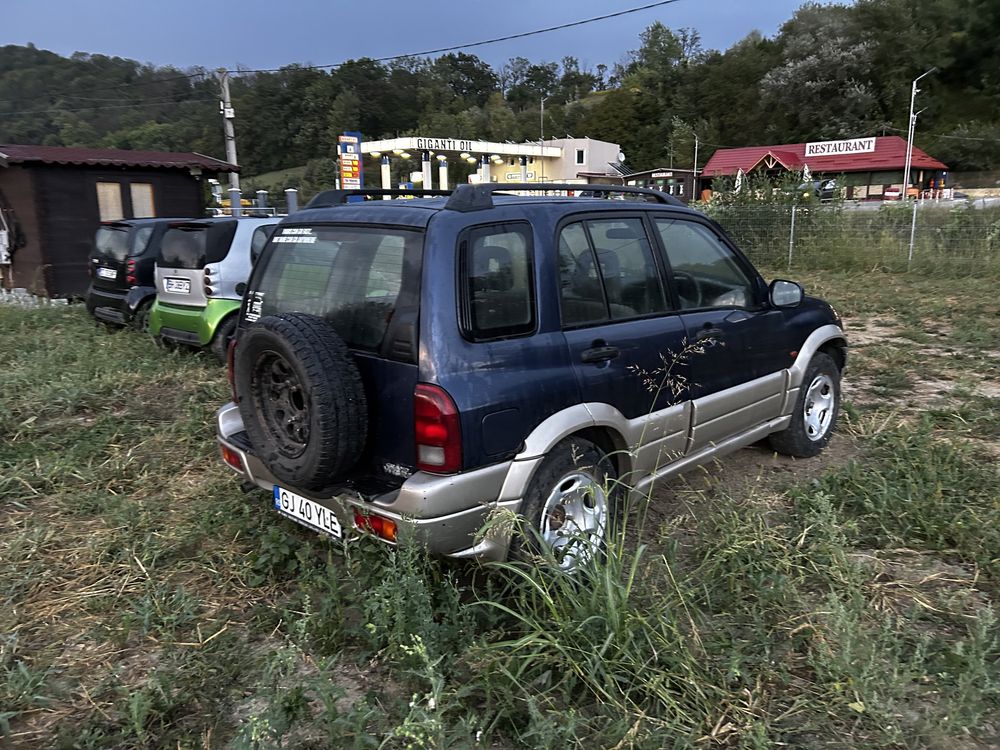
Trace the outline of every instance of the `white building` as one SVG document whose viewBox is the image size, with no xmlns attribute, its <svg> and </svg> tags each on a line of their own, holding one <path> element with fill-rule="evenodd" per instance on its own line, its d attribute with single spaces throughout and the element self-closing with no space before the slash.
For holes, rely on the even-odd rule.
<svg viewBox="0 0 1000 750">
<path fill-rule="evenodd" d="M 520 143 L 479 141 L 469 139 L 414 136 L 365 142 L 361 146 L 361 154 L 380 159 L 381 187 L 393 187 L 402 182 L 422 183 L 424 189 L 448 189 L 448 162 L 458 160 L 465 162 L 469 171 L 468 182 L 551 182 L 581 184 L 607 181 L 621 176 L 623 170 L 615 168 L 624 159 L 618 144 L 586 138 L 570 138 Z M 401 180 L 400 175 L 411 178 Z"/>
</svg>

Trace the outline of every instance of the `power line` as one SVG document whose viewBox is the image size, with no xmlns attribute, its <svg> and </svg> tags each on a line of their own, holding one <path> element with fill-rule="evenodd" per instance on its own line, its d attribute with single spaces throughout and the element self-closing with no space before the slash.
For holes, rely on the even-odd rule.
<svg viewBox="0 0 1000 750">
<path fill-rule="evenodd" d="M 512 34 L 485 40 L 411 53 L 394 55 L 371 59 L 375 62 L 384 62 L 411 57 L 421 57 L 487 45 L 556 31 L 636 13 L 658 7 L 676 3 L 681 0 L 660 0 L 660 1 L 633 8 L 536 30 Z M 236 74 L 280 72 L 284 68 L 273 68 L 269 69 L 233 70 L 227 72 Z M 303 66 L 295 66 L 303 70 L 314 70 L 340 67 L 344 62 L 330 64 Z"/>
<path fill-rule="evenodd" d="M 55 111 L 64 112 L 72 112 L 134 108 L 148 106 L 160 106 L 170 104 L 184 104 L 208 102 L 214 102 L 217 98 L 200 98 L 177 101 L 173 99 L 155 100 L 118 105 L 109 105 L 89 106 L 69 108 L 54 104 L 48 108 L 35 110 L 11 111 L 0 110 L 0 115 L 7 116 L 48 113 Z"/>
<path fill-rule="evenodd" d="M 207 72 L 200 72 L 147 81 L 123 82 L 85 91 L 86 94 L 97 93 L 108 91 L 115 91 L 120 89 L 141 87 L 169 83 L 174 81 L 185 80 L 209 76 Z M 70 91 L 43 93 L 21 97 L 17 99 L 0 100 L 0 103 L 10 103 L 36 99 L 67 97 L 85 99 L 86 97 L 80 96 Z"/>
<path fill-rule="evenodd" d="M 986 138 L 967 136 L 960 136 L 941 134 L 926 133 L 921 136 L 922 138 L 943 139 L 980 142 L 996 142 L 997 138 Z M 903 129 L 888 126 L 884 126 L 884 129 L 902 133 L 902 132 L 908 132 Z"/>
<path fill-rule="evenodd" d="M 420 57 L 476 47 L 553 32 L 632 14 L 680 2 L 680 0 L 659 0 L 659 1 L 624 10 L 535 30 L 507 35 L 490 39 L 417 52 L 373 58 L 373 62 L 385 62 L 412 57 Z M 89 94 L 168 83 L 174 81 L 206 77 L 211 74 L 204 71 L 149 81 L 116 84 L 86 91 Z M 25 100 L 66 97 L 97 101 L 102 99 L 90 99 L 72 92 L 64 91 L 24 97 L 17 99 L 0 100 L 0 104 L 20 102 Z M 234 74 L 265 73 L 280 72 L 283 68 L 232 70 L 226 72 Z M 295 66 L 302 70 L 320 70 L 340 67 L 345 62 L 323 65 Z M 8 114 L 26 114 L 24 113 L 4 113 Z"/>
</svg>

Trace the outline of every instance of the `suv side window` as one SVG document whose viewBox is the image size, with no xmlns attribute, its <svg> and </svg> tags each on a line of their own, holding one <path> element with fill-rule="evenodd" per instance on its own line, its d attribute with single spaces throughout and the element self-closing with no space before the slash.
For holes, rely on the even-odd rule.
<svg viewBox="0 0 1000 750">
<path fill-rule="evenodd" d="M 535 307 L 531 249 L 531 231 L 527 224 L 504 224 L 470 229 L 460 242 L 461 291 L 463 328 L 470 339 L 478 341 L 529 334 L 535 329 Z"/>
<path fill-rule="evenodd" d="M 625 319 L 662 312 L 668 309 L 653 255 L 642 221 L 637 218 L 623 219 L 599 219 L 571 224 L 563 228 L 559 237 L 560 299 L 563 326 L 572 326 L 614 319 Z"/>
<path fill-rule="evenodd" d="M 753 282 L 744 270 L 732 250 L 723 243 L 721 239 L 701 224 L 679 219 L 665 219 L 657 218 L 655 223 L 670 266 L 681 309 L 692 309 L 722 307 L 749 307 L 753 305 Z"/>
</svg>

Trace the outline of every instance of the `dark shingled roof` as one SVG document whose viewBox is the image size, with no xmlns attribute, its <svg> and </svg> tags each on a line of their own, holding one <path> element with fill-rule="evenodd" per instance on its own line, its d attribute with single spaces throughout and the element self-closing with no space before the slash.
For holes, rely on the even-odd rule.
<svg viewBox="0 0 1000 750">
<path fill-rule="evenodd" d="M 199 168 L 208 172 L 239 172 L 239 167 L 217 159 L 193 152 L 182 153 L 155 151 L 140 151 L 116 149 L 76 148 L 30 145 L 0 145 L 0 165 L 27 163 L 64 164 L 103 166 L 173 168 L 180 169 Z"/>
</svg>

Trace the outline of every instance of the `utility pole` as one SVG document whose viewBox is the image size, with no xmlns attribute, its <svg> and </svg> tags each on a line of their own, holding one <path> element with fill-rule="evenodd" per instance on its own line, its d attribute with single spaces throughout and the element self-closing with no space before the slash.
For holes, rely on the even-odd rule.
<svg viewBox="0 0 1000 750">
<path fill-rule="evenodd" d="M 695 132 L 694 141 L 694 164 L 693 169 L 694 177 L 697 177 L 698 169 L 699 136 Z"/>
<path fill-rule="evenodd" d="M 223 69 L 218 70 L 221 91 L 220 112 L 223 116 L 226 152 L 227 161 L 233 165 L 238 165 L 234 125 L 233 120 L 235 116 L 230 97 L 228 70 Z M 230 188 L 240 190 L 239 174 L 233 171 L 230 175 Z"/>
<path fill-rule="evenodd" d="M 905 201 L 908 197 L 909 186 L 912 161 L 912 153 L 915 130 L 916 120 L 918 113 L 914 113 L 916 95 L 920 90 L 917 86 L 920 79 L 936 71 L 937 67 L 933 67 L 925 72 L 912 81 L 907 143 L 907 149 L 905 157 L 904 176 L 901 200 Z"/>
</svg>

